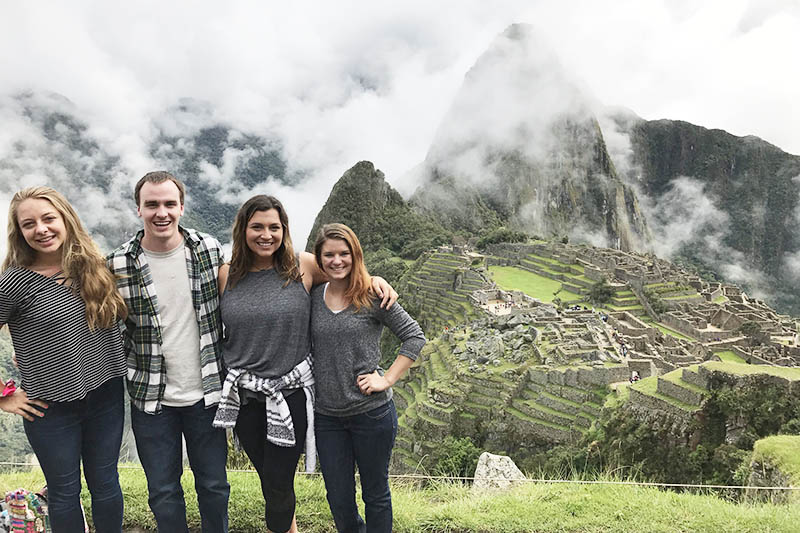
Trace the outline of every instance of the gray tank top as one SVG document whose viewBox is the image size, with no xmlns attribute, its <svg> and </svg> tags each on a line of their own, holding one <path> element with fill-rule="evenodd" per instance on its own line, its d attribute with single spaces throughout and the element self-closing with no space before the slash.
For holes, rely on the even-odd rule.
<svg viewBox="0 0 800 533">
<path fill-rule="evenodd" d="M 273 378 L 286 374 L 306 357 L 310 350 L 310 296 L 301 282 L 291 281 L 284 287 L 285 281 L 274 269 L 250 272 L 232 288 L 227 287 L 220 301 L 221 316 L 225 331 L 223 342 L 223 359 L 227 368 L 239 368 L 247 370 L 260 377 Z"/>
</svg>

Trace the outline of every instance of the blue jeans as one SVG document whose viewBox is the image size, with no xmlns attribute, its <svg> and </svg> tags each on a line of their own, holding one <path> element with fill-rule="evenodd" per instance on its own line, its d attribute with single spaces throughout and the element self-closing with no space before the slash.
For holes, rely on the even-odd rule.
<svg viewBox="0 0 800 533">
<path fill-rule="evenodd" d="M 138 455 L 147 479 L 150 507 L 155 517 L 159 533 L 188 533 L 184 495 L 180 480 L 183 472 L 182 435 L 185 439 L 188 458 L 194 477 L 203 533 L 224 533 L 228 531 L 228 518 L 227 509 L 229 493 L 226 470 L 227 454 L 227 440 L 225 430 L 213 427 L 212 422 L 216 412 L 215 408 L 206 409 L 202 400 L 189 407 L 162 407 L 160 414 L 146 414 L 131 404 L 131 423 L 135 438 Z"/>
<path fill-rule="evenodd" d="M 363 414 L 341 417 L 335 417 L 317 413 L 315 417 L 315 429 L 317 449 L 327 493 L 327 497 L 338 533 L 392 533 L 392 507 L 388 476 L 389 462 L 397 431 L 397 416 L 393 400 L 389 402 Z M 366 524 L 358 512 L 355 497 L 355 469 L 356 464 L 361 478 L 362 498 L 365 504 Z"/>
<path fill-rule="evenodd" d="M 92 516 L 95 529 L 98 533 L 120 533 L 122 528 L 123 498 L 118 479 L 117 465 L 122 437 L 124 417 L 124 385 L 122 377 L 109 380 L 80 400 L 65 402 L 49 402 L 43 418 L 38 418 L 32 422 L 24 421 L 25 432 L 43 471 L 48 487 L 50 520 L 54 533 L 84 532 L 84 520 L 80 505 L 81 479 L 80 464 L 82 459 L 85 476 L 92 500 Z"/>
</svg>

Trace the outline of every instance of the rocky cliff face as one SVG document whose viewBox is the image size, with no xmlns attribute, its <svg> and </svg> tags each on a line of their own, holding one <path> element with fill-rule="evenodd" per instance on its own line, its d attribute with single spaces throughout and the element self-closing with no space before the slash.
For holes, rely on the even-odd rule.
<svg viewBox="0 0 800 533">
<path fill-rule="evenodd" d="M 469 72 L 457 97 L 439 129 L 423 165 L 423 180 L 411 202 L 449 228 L 475 233 L 502 225 L 547 237 L 573 236 L 595 243 L 628 249 L 645 247 L 649 241 L 648 231 L 634 192 L 620 180 L 611 161 L 598 123 L 591 111 L 592 102 L 567 75 L 551 53 L 537 40 L 529 26 L 514 25 L 500 35 Z"/>
<path fill-rule="evenodd" d="M 619 129 L 630 137 L 630 150 L 626 160 L 617 165 L 625 169 L 623 178 L 637 189 L 641 199 L 647 206 L 648 222 L 664 249 L 656 250 L 663 255 L 682 255 L 706 265 L 723 276 L 762 294 L 782 308 L 797 311 L 800 307 L 800 297 L 794 288 L 800 275 L 800 157 L 789 154 L 756 137 L 737 137 L 720 130 L 711 130 L 684 122 L 668 120 L 646 121 L 635 117 L 619 118 Z M 677 223 L 682 224 L 686 230 L 666 235 Z"/>
<path fill-rule="evenodd" d="M 311 251 L 319 230 L 324 224 L 338 222 L 350 226 L 358 236 L 365 250 L 373 252 L 384 248 L 393 254 L 413 258 L 432 246 L 449 240 L 449 233 L 427 216 L 415 212 L 400 195 L 384 180 L 384 174 L 368 161 L 361 161 L 347 171 L 335 184 L 324 206 L 317 216 L 307 242 L 306 249 Z"/>
</svg>

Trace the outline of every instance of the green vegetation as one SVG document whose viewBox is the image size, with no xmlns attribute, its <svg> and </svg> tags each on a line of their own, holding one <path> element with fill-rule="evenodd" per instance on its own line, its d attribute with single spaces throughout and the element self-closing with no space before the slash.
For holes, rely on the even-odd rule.
<svg viewBox="0 0 800 533">
<path fill-rule="evenodd" d="M 615 289 L 605 280 L 601 280 L 593 285 L 589 291 L 588 296 L 589 301 L 597 305 L 609 303 L 615 294 Z"/>
<path fill-rule="evenodd" d="M 525 242 L 529 239 L 527 233 L 512 230 L 502 226 L 488 232 L 477 241 L 476 246 L 479 249 L 485 249 L 486 245 L 505 242 L 506 243 L 512 243 Z"/>
<path fill-rule="evenodd" d="M 505 290 L 519 290 L 532 297 L 537 298 L 546 303 L 552 303 L 556 296 L 563 301 L 578 300 L 583 299 L 580 295 L 561 289 L 562 283 L 528 271 L 514 267 L 490 266 L 489 270 L 498 286 Z"/>
<path fill-rule="evenodd" d="M 776 532 L 794 532 L 800 517 L 800 507 L 767 504 L 739 505 L 708 495 L 670 492 L 650 487 L 629 486 L 528 483 L 508 491 L 472 493 L 465 485 L 438 482 L 422 487 L 413 482 L 395 481 L 391 484 L 396 533 L 483 533 L 500 531 L 510 533 L 557 531 L 564 533 L 622 533 L 646 531 L 655 533 L 735 531 L 745 533 Z M 230 472 L 231 496 L 229 509 L 231 531 L 246 533 L 264 532 L 262 496 L 256 472 Z M 325 490 L 321 478 L 298 475 L 296 482 L 298 529 L 308 533 L 334 533 L 335 529 L 325 497 Z M 122 469 L 120 478 L 125 496 L 125 527 L 154 529 L 154 521 L 147 505 L 146 481 L 140 469 Z M 40 471 L 0 476 L 1 490 L 12 490 L 19 487 L 38 488 L 44 483 Z M 199 528 L 200 524 L 191 472 L 186 471 L 183 482 L 190 528 Z M 88 492 L 84 490 L 82 496 L 87 512 L 91 511 Z M 360 495 L 356 498 L 363 513 Z"/>
<path fill-rule="evenodd" d="M 756 375 L 763 374 L 781 377 L 793 381 L 800 380 L 800 368 L 796 367 L 786 367 L 759 365 L 745 365 L 728 362 L 709 361 L 703 364 L 708 370 L 715 371 L 719 371 L 740 376 L 747 375 Z"/>
<path fill-rule="evenodd" d="M 448 435 L 437 451 L 438 457 L 434 468 L 434 472 L 437 476 L 460 477 L 469 477 L 474 474 L 481 451 L 477 448 L 469 437 L 458 438 Z"/>
<path fill-rule="evenodd" d="M 781 472 L 789 476 L 795 486 L 800 485 L 800 452 L 800 435 L 776 435 L 761 439 L 755 442 L 753 450 L 753 460 L 761 462 L 765 461 L 779 468 Z"/>
<path fill-rule="evenodd" d="M 683 410 L 690 412 L 697 410 L 698 406 L 687 403 L 660 393 L 657 390 L 658 381 L 656 376 L 652 376 L 631 384 L 630 388 L 659 399 Z"/>
<path fill-rule="evenodd" d="M 735 352 L 728 350 L 725 351 L 715 352 L 715 355 L 719 357 L 721 361 L 725 362 L 738 363 L 742 364 L 746 363 L 745 359 L 740 356 Z"/>
<path fill-rule="evenodd" d="M 693 340 L 692 338 L 686 335 L 680 333 L 662 324 L 656 322 L 652 322 L 652 325 L 661 331 L 661 332 L 676 338 L 684 340 Z"/>
<path fill-rule="evenodd" d="M 645 297 L 648 301 L 653 311 L 658 315 L 662 314 L 668 310 L 667 306 L 656 291 L 649 289 L 645 288 L 643 292 Z"/>
</svg>

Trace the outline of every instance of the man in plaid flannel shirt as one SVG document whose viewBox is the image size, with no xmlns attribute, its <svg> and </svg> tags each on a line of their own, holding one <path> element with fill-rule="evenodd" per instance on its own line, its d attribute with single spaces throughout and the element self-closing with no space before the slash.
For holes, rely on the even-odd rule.
<svg viewBox="0 0 800 533">
<path fill-rule="evenodd" d="M 182 469 L 182 436 L 194 476 L 203 533 L 227 532 L 229 487 L 226 474 L 227 442 L 225 431 L 212 426 L 224 376 L 221 353 L 221 328 L 217 282 L 218 267 L 224 262 L 220 243 L 211 236 L 178 226 L 184 207 L 184 185 L 168 172 L 147 173 L 136 185 L 134 197 L 144 228 L 108 256 L 108 265 L 117 276 L 117 285 L 128 307 L 123 336 L 128 365 L 128 388 L 131 399 L 131 422 L 139 456 L 148 481 L 149 502 L 161 533 L 188 533 L 183 493 L 180 483 Z"/>
</svg>

